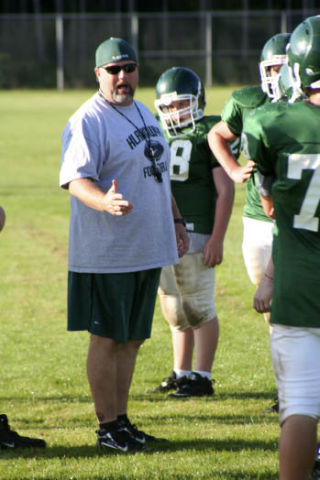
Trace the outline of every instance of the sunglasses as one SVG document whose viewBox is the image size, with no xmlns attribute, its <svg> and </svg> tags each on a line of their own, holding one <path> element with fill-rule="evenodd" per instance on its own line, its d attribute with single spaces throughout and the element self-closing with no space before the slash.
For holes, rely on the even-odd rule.
<svg viewBox="0 0 320 480">
<path fill-rule="evenodd" d="M 101 68 L 104 68 L 108 74 L 112 75 L 116 75 L 120 73 L 121 69 L 122 70 L 126 73 L 133 73 L 137 68 L 137 64 L 135 63 L 126 63 L 128 64 L 120 65 L 115 65 L 103 67 Z"/>
</svg>

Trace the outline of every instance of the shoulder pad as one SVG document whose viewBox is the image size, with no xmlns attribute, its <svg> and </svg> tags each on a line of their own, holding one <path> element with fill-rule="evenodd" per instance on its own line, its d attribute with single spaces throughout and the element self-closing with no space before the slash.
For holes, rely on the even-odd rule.
<svg viewBox="0 0 320 480">
<path fill-rule="evenodd" d="M 260 86 L 253 86 L 249 87 L 246 87 L 242 89 L 234 91 L 232 94 L 234 101 L 238 103 L 241 107 L 248 108 L 256 108 L 264 104 L 269 98 L 262 90 Z"/>
</svg>

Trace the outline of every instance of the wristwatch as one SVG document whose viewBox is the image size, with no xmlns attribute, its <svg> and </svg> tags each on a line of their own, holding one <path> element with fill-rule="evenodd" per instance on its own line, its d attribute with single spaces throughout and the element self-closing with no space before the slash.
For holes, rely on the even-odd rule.
<svg viewBox="0 0 320 480">
<path fill-rule="evenodd" d="M 174 223 L 181 223 L 185 228 L 186 226 L 186 222 L 184 218 L 182 217 L 178 218 L 176 218 L 174 219 Z"/>
</svg>

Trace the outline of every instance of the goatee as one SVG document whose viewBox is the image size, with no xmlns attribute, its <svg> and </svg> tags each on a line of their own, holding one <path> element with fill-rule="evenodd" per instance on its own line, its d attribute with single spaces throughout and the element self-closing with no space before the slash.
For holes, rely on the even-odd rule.
<svg viewBox="0 0 320 480">
<path fill-rule="evenodd" d="M 112 91 L 112 97 L 115 102 L 119 104 L 128 102 L 129 101 L 133 100 L 134 96 L 134 92 L 132 88 L 130 87 L 128 87 L 128 91 L 125 93 L 119 93 L 116 89 Z"/>
</svg>

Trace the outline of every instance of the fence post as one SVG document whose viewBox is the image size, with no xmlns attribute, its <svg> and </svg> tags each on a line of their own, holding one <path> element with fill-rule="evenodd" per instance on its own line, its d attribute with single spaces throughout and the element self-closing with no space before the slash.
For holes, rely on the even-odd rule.
<svg viewBox="0 0 320 480">
<path fill-rule="evenodd" d="M 244 67 L 248 65 L 248 0 L 243 0 L 243 9 L 242 28 L 242 32 L 241 51 L 241 55 Z"/>
<path fill-rule="evenodd" d="M 64 48 L 63 29 L 63 17 L 60 13 L 55 16 L 56 43 L 57 61 L 57 67 L 56 71 L 57 77 L 57 90 L 64 90 L 64 56 L 63 52 Z"/>
<path fill-rule="evenodd" d="M 138 40 L 139 28 L 138 15 L 136 14 L 132 14 L 130 23 L 131 25 L 131 41 L 132 45 L 138 56 Z"/>
<path fill-rule="evenodd" d="M 281 11 L 281 33 L 285 33 L 288 32 L 288 28 L 287 13 L 286 11 Z"/>
<path fill-rule="evenodd" d="M 207 11 L 206 18 L 206 25 L 205 32 L 206 30 L 205 43 L 205 53 L 206 57 L 205 76 L 205 84 L 208 88 L 212 86 L 212 15 L 208 12 Z"/>
</svg>

